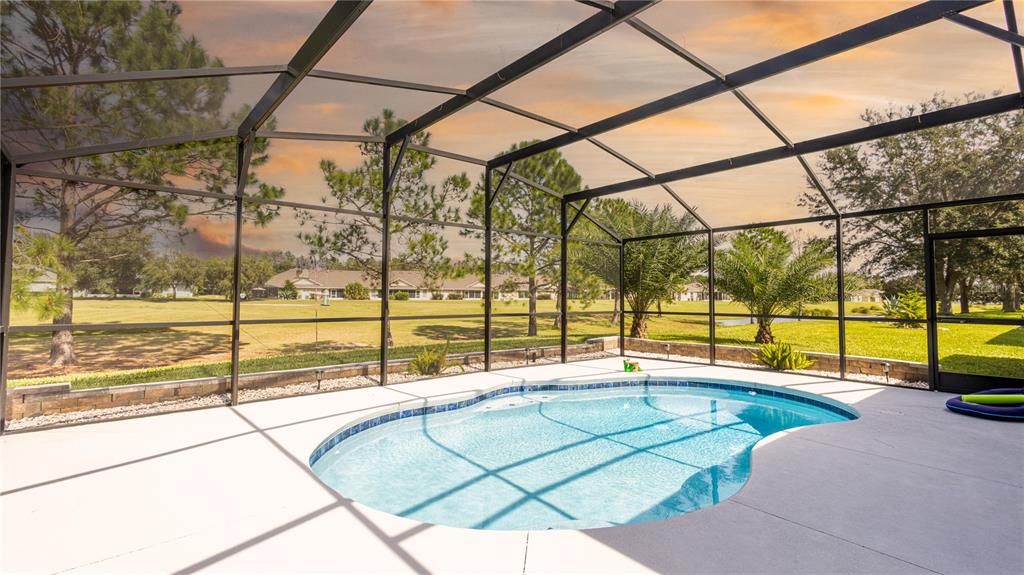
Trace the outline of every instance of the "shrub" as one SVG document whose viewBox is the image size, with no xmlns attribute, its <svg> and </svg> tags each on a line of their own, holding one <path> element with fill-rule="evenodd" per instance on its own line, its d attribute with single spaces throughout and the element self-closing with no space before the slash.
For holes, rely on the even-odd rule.
<svg viewBox="0 0 1024 575">
<path fill-rule="evenodd" d="M 278 294 L 281 299 L 290 300 L 294 300 L 298 298 L 298 292 L 296 286 L 291 280 L 287 280 L 283 286 L 279 291 Z"/>
<path fill-rule="evenodd" d="M 904 292 L 892 298 L 886 298 L 883 302 L 883 312 L 886 317 L 893 320 L 896 326 L 909 328 L 924 328 L 924 324 L 913 320 L 924 320 L 927 316 L 927 304 L 923 295 L 918 292 Z"/>
<path fill-rule="evenodd" d="M 420 375 L 438 375 L 444 371 L 449 365 L 447 358 L 450 345 L 450 339 L 448 339 L 444 346 L 436 349 L 426 348 L 422 350 L 410 361 L 409 368 L 409 372 Z"/>
<path fill-rule="evenodd" d="M 409 293 L 404 291 L 398 291 L 393 294 L 393 299 L 397 301 L 405 301 L 410 299 Z"/>
<path fill-rule="evenodd" d="M 537 296 L 537 300 L 552 300 L 553 298 L 552 293 L 548 293 L 544 292 L 546 293 L 539 293 Z"/>
<path fill-rule="evenodd" d="M 806 317 L 831 317 L 833 314 L 831 310 L 827 309 L 813 308 L 802 310 L 802 315 Z"/>
<path fill-rule="evenodd" d="M 363 284 L 357 282 L 353 282 L 346 285 L 343 291 L 345 299 L 356 300 L 368 300 L 370 296 L 369 291 Z"/>
<path fill-rule="evenodd" d="M 752 356 L 758 361 L 775 370 L 795 370 L 804 369 L 811 366 L 815 362 L 801 352 L 792 349 L 791 345 L 780 342 L 761 344 L 757 352 Z"/>
<path fill-rule="evenodd" d="M 448 294 L 446 299 L 449 300 L 462 300 L 463 298 L 463 293 L 454 292 Z"/>
<path fill-rule="evenodd" d="M 445 299 L 444 298 L 444 294 L 438 293 L 432 293 L 431 298 L 431 299 L 436 301 Z"/>
<path fill-rule="evenodd" d="M 877 310 L 877 306 L 858 306 L 851 309 L 851 313 L 862 315 L 874 314 Z"/>
</svg>

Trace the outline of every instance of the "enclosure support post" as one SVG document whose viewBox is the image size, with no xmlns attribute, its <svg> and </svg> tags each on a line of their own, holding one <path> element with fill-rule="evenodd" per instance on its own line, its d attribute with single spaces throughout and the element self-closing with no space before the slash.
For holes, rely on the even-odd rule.
<svg viewBox="0 0 1024 575">
<path fill-rule="evenodd" d="M 243 198 L 248 177 L 249 162 L 251 157 L 253 142 L 251 138 L 243 138 L 238 141 L 236 158 L 237 164 L 235 202 L 235 215 L 232 296 L 231 360 L 230 387 L 230 405 L 238 405 L 240 366 L 240 317 L 242 260 L 242 229 L 244 222 L 244 207 Z"/>
<path fill-rule="evenodd" d="M 624 307 L 625 301 L 624 293 L 625 275 L 625 242 L 619 241 L 619 282 L 617 296 L 619 300 L 619 342 L 620 356 L 625 356 L 625 311 Z"/>
<path fill-rule="evenodd" d="M 389 272 L 390 220 L 389 216 L 390 208 L 390 193 L 388 184 L 391 172 L 390 146 L 384 142 L 382 154 L 382 239 L 381 279 L 379 287 L 380 307 L 380 324 L 379 385 L 383 386 L 387 384 L 388 374 L 388 366 L 389 292 L 390 283 Z"/>
<path fill-rule="evenodd" d="M 844 276 L 845 272 L 844 259 L 843 234 L 843 219 L 841 215 L 837 215 L 836 220 L 836 247 L 837 269 L 837 286 L 838 306 L 837 310 L 838 318 L 838 336 L 840 372 L 840 379 L 845 379 L 847 369 L 846 346 L 845 305 L 845 291 Z"/>
<path fill-rule="evenodd" d="M 716 345 L 715 341 L 716 335 L 715 329 L 716 325 L 715 314 L 715 283 L 714 260 L 714 232 L 710 227 L 707 232 L 708 287 L 709 301 L 709 361 L 712 366 L 716 363 Z"/>
<path fill-rule="evenodd" d="M 485 209 L 484 276 L 485 286 L 484 290 L 485 320 L 485 371 L 490 371 L 492 346 L 491 337 L 493 288 L 492 275 L 492 258 L 493 254 L 492 237 L 493 224 L 492 219 L 493 204 L 509 176 L 511 175 L 514 164 L 509 164 L 492 192 L 492 168 L 485 166 Z"/>
<path fill-rule="evenodd" d="M 390 326 L 389 292 L 390 284 L 390 242 L 391 194 L 394 183 L 399 177 L 401 166 L 409 141 L 406 137 L 401 142 L 393 167 L 391 163 L 391 152 L 389 143 L 383 143 L 382 168 L 383 172 L 382 183 L 382 221 L 380 298 L 381 304 L 380 376 L 379 385 L 387 385 L 388 377 L 388 361 Z"/>
<path fill-rule="evenodd" d="M 560 227 L 561 231 L 560 254 L 559 303 L 560 331 L 560 356 L 561 363 L 566 363 L 567 359 L 567 314 L 568 306 L 567 302 L 568 286 L 567 270 L 569 221 L 568 216 L 568 202 L 563 199 L 560 203 Z"/>
<path fill-rule="evenodd" d="M 7 364 L 9 344 L 9 334 L 12 275 L 15 179 L 15 166 L 5 153 L 0 158 L 0 220 L 3 233 L 0 239 L 0 302 L 0 351 L 0 436 L 4 433 L 7 423 Z"/>
<path fill-rule="evenodd" d="M 484 235 L 484 328 L 484 371 L 491 371 L 491 341 L 492 319 L 492 280 L 491 275 L 492 267 L 491 262 L 492 256 L 491 233 L 492 224 L 491 195 L 491 175 L 493 170 L 489 167 L 485 167 L 484 178 L 485 205 L 484 224 L 485 228 Z"/>
<path fill-rule="evenodd" d="M 934 263 L 933 243 L 930 237 L 930 230 L 929 211 L 925 209 L 921 211 L 924 249 L 924 264 L 926 299 L 927 308 L 926 315 L 927 339 L 928 373 L 929 390 L 935 390 L 938 382 L 939 372 L 937 341 L 937 332 Z"/>
</svg>

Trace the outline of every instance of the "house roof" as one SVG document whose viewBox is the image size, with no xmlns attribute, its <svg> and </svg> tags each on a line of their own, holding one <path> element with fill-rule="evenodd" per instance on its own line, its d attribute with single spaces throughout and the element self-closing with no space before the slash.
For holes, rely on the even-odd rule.
<svg viewBox="0 0 1024 575">
<path fill-rule="evenodd" d="M 302 270 L 294 268 L 277 274 L 270 278 L 265 284 L 270 287 L 283 288 L 286 281 L 292 281 L 297 288 L 318 289 L 341 289 L 351 283 L 360 283 L 374 289 L 378 288 L 376 281 L 372 281 L 360 270 Z M 392 270 L 390 288 L 427 289 L 423 271 Z M 483 289 L 484 284 L 481 278 L 473 273 L 462 277 L 444 279 L 440 281 L 439 290 L 464 290 Z M 495 274 L 494 278 L 495 286 L 499 285 L 512 276 Z M 525 279 L 519 279 L 520 283 L 525 283 Z"/>
</svg>

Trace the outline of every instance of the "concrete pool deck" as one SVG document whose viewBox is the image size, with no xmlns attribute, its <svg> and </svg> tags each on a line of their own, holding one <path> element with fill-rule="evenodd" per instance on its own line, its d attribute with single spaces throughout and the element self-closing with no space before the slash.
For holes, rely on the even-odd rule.
<svg viewBox="0 0 1024 575">
<path fill-rule="evenodd" d="M 639 359 L 646 373 L 752 381 L 816 393 L 852 405 L 862 416 L 856 421 L 802 428 L 771 437 L 756 448 L 751 479 L 739 494 L 719 505 L 666 521 L 586 531 L 476 531 L 429 525 L 382 513 L 345 499 L 318 481 L 307 465 L 310 453 L 333 432 L 366 414 L 402 403 L 409 405 L 529 379 L 574 379 L 621 373 L 621 360 L 614 358 L 567 364 L 545 365 L 307 396 L 4 436 L 0 441 L 2 537 L 0 572 L 37 572 L 353 572 L 510 573 L 596 572 L 729 573 L 1019 573 L 1024 567 L 1024 424 L 992 422 L 953 414 L 942 407 L 949 395 L 803 376 Z"/>
</svg>

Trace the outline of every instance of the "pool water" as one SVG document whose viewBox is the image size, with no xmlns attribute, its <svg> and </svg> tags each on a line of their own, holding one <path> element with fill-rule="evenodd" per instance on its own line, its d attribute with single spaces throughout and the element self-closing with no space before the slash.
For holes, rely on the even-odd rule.
<svg viewBox="0 0 1024 575">
<path fill-rule="evenodd" d="M 465 408 L 390 421 L 344 439 L 312 464 L 316 475 L 342 495 L 379 510 L 424 522 L 477 529 L 566 529 L 591 528 L 665 519 L 722 502 L 740 490 L 751 472 L 751 450 L 762 438 L 784 429 L 851 419 L 822 407 L 746 391 L 692 388 L 643 387 L 598 390 L 525 392 L 488 399 Z"/>
</svg>

